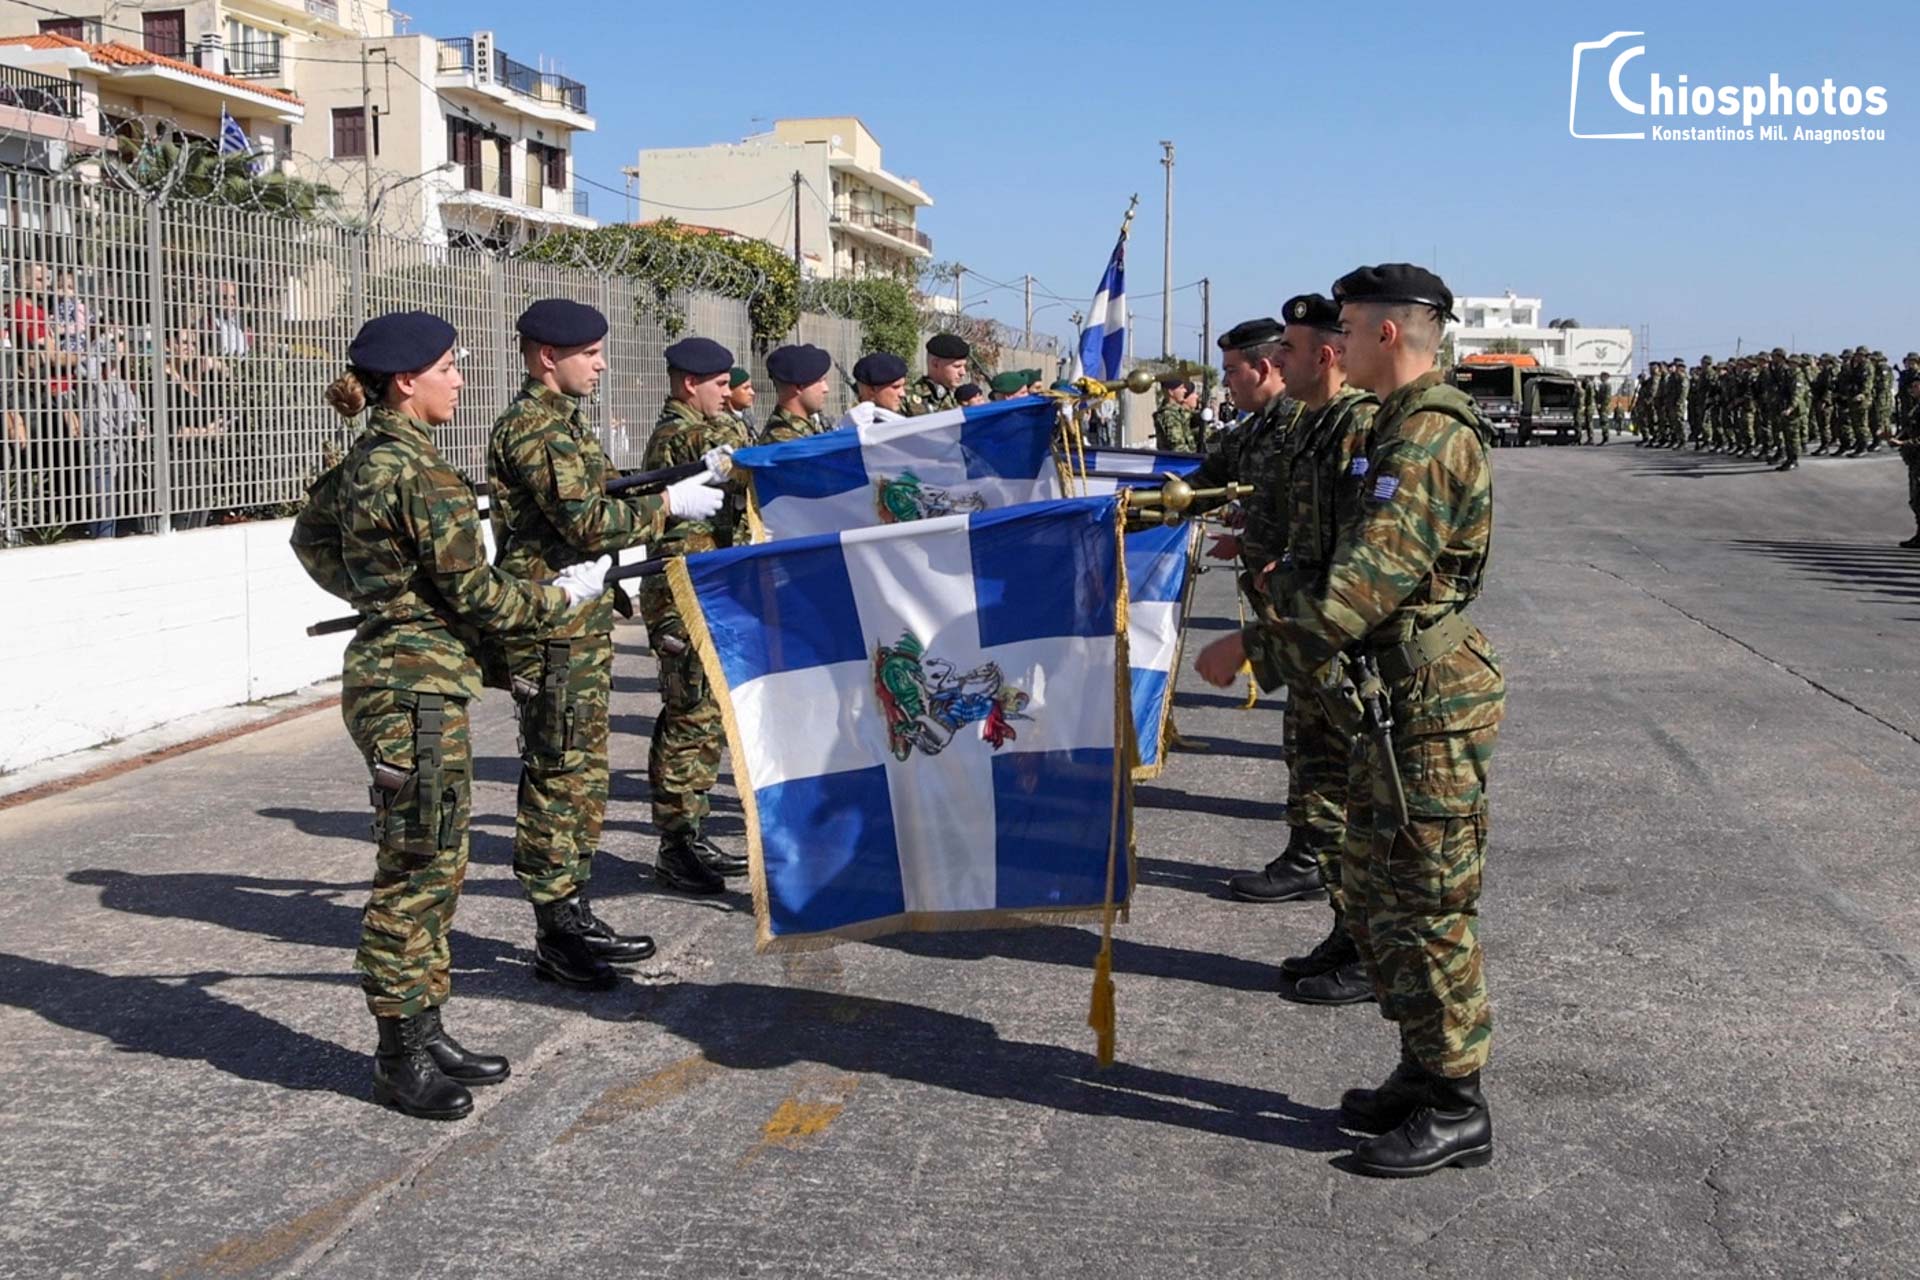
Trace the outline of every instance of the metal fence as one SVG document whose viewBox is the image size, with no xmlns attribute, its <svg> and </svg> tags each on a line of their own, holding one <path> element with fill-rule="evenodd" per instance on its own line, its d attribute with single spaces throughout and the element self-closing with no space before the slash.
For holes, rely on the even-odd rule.
<svg viewBox="0 0 1920 1280">
<path fill-rule="evenodd" d="M 344 366 L 347 344 L 367 315 L 415 307 L 442 314 L 460 330 L 466 386 L 457 418 L 436 437 L 449 460 L 480 478 L 488 426 L 521 383 L 513 319 L 536 296 L 565 296 L 598 306 L 610 317 L 609 371 L 589 414 L 614 463 L 637 466 L 667 391 L 663 351 L 671 340 L 649 308 L 649 287 L 626 276 L 544 264 L 216 205 L 170 203 L 83 179 L 0 170 L 0 544 L 147 532 L 291 513 L 330 445 L 344 444 L 354 429 L 322 404 L 321 391 Z M 752 344 L 746 303 L 702 293 L 685 297 L 686 330 L 716 338 L 757 371 L 760 422 L 772 411 L 771 390 Z M 848 320 L 807 315 L 799 335 L 828 348 L 844 370 L 858 357 L 859 326 Z M 843 410 L 850 397 L 838 383 L 830 409 Z"/>
</svg>

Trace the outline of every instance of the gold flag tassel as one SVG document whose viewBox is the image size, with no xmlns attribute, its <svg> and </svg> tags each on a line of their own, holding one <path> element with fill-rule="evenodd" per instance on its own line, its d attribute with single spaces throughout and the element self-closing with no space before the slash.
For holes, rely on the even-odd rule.
<svg viewBox="0 0 1920 1280">
<path fill-rule="evenodd" d="M 1259 689 L 1249 660 L 1243 660 L 1238 673 L 1246 676 L 1248 683 L 1245 701 L 1241 709 L 1246 712 L 1254 709 L 1258 701 Z M 1235 595 L 1240 627 L 1243 632 L 1246 624 L 1245 602 L 1244 597 L 1237 589 Z"/>
<path fill-rule="evenodd" d="M 1110 840 L 1102 914 L 1102 940 L 1096 960 L 1087 1026 L 1095 1032 L 1097 1066 L 1104 1069 L 1115 1062 L 1117 1017 L 1115 989 L 1112 977 L 1112 942 L 1117 911 L 1115 902 L 1116 874 L 1122 835 L 1130 812 L 1126 800 L 1131 779 L 1125 765 L 1117 763 L 1111 813 Z M 1129 692 L 1130 688 L 1128 644 L 1128 585 L 1125 572 L 1124 541 L 1131 495 L 1123 490 L 1119 495 L 1115 553 L 1119 574 L 1116 616 L 1115 740 L 1123 746 L 1122 760 L 1137 756 Z"/>
</svg>

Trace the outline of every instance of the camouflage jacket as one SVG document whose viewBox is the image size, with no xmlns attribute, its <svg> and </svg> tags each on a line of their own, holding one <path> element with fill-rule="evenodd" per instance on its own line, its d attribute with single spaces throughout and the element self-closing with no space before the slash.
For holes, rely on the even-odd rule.
<svg viewBox="0 0 1920 1280">
<path fill-rule="evenodd" d="M 755 443 L 765 445 L 800 439 L 825 432 L 831 428 L 817 419 L 793 414 L 777 407 Z"/>
<path fill-rule="evenodd" d="M 603 490 L 608 479 L 617 474 L 581 415 L 576 401 L 529 378 L 492 430 L 487 453 L 491 521 L 496 543 L 496 564 L 518 578 L 543 582 L 565 567 L 653 540 L 664 529 L 666 502 L 659 494 L 610 497 Z M 581 634 L 602 634 L 612 629 L 615 594 L 609 590 L 569 621 L 568 630 Z"/>
<path fill-rule="evenodd" d="M 1223 436 L 1220 447 L 1208 455 L 1190 481 L 1195 488 L 1212 488 L 1233 482 L 1253 485 L 1255 492 L 1242 502 L 1246 520 L 1240 532 L 1242 567 L 1252 573 L 1279 559 L 1287 545 L 1282 496 L 1287 490 L 1286 460 L 1288 441 L 1303 412 L 1301 404 L 1282 393 L 1257 412 L 1244 416 L 1232 433 Z"/>
<path fill-rule="evenodd" d="M 1161 451 L 1193 453 L 1199 451 L 1195 417 L 1193 411 L 1178 405 L 1169 403 L 1160 407 L 1153 416 L 1156 446 Z"/>
<path fill-rule="evenodd" d="M 901 411 L 905 416 L 912 417 L 952 410 L 959 408 L 951 389 L 931 381 L 930 377 L 924 375 L 908 385 Z"/>
<path fill-rule="evenodd" d="M 427 425 L 380 408 L 344 459 L 315 483 L 293 529 L 292 548 L 318 585 L 350 602 L 364 617 L 346 651 L 342 681 L 348 688 L 399 688 L 463 697 L 477 697 L 482 685 L 478 648 L 483 633 L 537 630 L 554 622 L 568 607 L 560 589 L 526 582 L 488 564 L 476 500 L 470 483 L 436 452 Z"/>
<path fill-rule="evenodd" d="M 1368 486 L 1368 443 L 1380 400 L 1370 393 L 1348 385 L 1318 410 L 1308 411 L 1292 436 L 1288 492 L 1284 497 L 1287 551 L 1281 563 L 1290 580 L 1289 591 L 1317 588 L 1343 529 L 1358 518 Z"/>
<path fill-rule="evenodd" d="M 1478 596 L 1494 531 L 1490 454 L 1471 401 L 1432 371 L 1388 395 L 1375 414 L 1367 457 L 1369 484 L 1354 522 L 1343 530 L 1322 583 L 1284 596 L 1285 583 L 1270 580 L 1255 623 L 1242 631 L 1254 672 L 1264 687 L 1310 680 L 1340 653 L 1358 645 L 1373 649 L 1403 642 L 1448 614 L 1463 611 Z M 1504 713 L 1504 684 L 1494 652 L 1477 629 L 1470 628 L 1465 644 L 1389 687 L 1400 742 L 1428 734 L 1471 730 L 1497 724 Z M 1476 790 L 1448 794 L 1449 811 L 1470 812 L 1483 800 Z M 1408 777 L 1409 801 L 1417 805 L 1422 779 Z"/>
<path fill-rule="evenodd" d="M 724 445 L 746 447 L 738 420 L 725 412 L 706 418 L 684 402 L 668 398 L 650 436 L 643 460 L 643 469 L 659 469 L 698 461 L 709 450 Z M 745 517 L 745 475 L 738 471 L 722 486 L 728 494 L 726 505 L 713 519 L 702 521 L 670 518 L 652 550 L 655 556 L 682 556 L 749 541 Z M 648 579 L 641 588 L 641 610 L 651 629 L 673 615 L 671 599 L 663 578 Z"/>
<path fill-rule="evenodd" d="M 1874 359 L 1871 363 L 1871 376 L 1870 403 L 1875 416 L 1886 419 L 1891 416 L 1894 392 L 1893 370 L 1889 362 L 1883 359 Z"/>
</svg>

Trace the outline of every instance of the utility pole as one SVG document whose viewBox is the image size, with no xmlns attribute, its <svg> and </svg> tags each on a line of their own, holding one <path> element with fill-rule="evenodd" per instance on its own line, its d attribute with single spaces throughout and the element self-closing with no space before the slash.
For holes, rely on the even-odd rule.
<svg viewBox="0 0 1920 1280">
<path fill-rule="evenodd" d="M 1033 305 L 1032 294 L 1033 276 L 1029 273 L 1024 276 L 1024 312 L 1023 349 L 1032 350 Z"/>
<path fill-rule="evenodd" d="M 962 264 L 956 263 L 954 274 L 954 301 L 956 318 L 964 311 L 963 298 L 965 269 Z"/>
<path fill-rule="evenodd" d="M 369 66 L 370 52 L 364 40 L 360 46 L 361 93 L 363 134 L 363 224 L 366 234 L 372 234 L 373 191 L 372 160 L 374 134 Z"/>
<path fill-rule="evenodd" d="M 801 204 L 800 197 L 803 178 L 800 170 L 795 170 L 792 175 L 793 229 L 793 262 L 797 282 L 802 276 L 801 219 Z"/>
<path fill-rule="evenodd" d="M 1200 364 L 1210 364 L 1212 346 L 1210 278 L 1204 276 L 1200 282 L 1203 311 Z"/>
<path fill-rule="evenodd" d="M 1164 155 L 1161 162 L 1165 171 L 1165 204 L 1164 215 L 1162 352 L 1164 357 L 1171 358 L 1173 354 L 1172 282 L 1173 276 L 1172 256 L 1173 252 L 1173 176 L 1175 147 L 1171 140 L 1160 140 Z"/>
</svg>

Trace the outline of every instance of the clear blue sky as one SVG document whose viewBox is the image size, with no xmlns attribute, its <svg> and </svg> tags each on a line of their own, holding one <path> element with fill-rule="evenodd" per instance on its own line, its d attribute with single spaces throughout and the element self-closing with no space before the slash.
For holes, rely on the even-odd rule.
<svg viewBox="0 0 1920 1280">
<path fill-rule="evenodd" d="M 1366 262 L 1407 259 L 1435 265 L 1456 292 L 1544 295 L 1548 315 L 1649 328 L 1656 355 L 1731 354 L 1735 345 L 1829 350 L 1865 341 L 1897 355 L 1920 347 L 1920 43 L 1912 6 L 1866 0 L 1812 6 L 1777 2 L 1524 6 L 1510 22 L 1471 16 L 1476 5 L 1277 6 L 1176 9 L 1159 4 L 775 4 L 743 0 L 708 6 L 597 0 L 536 10 L 504 0 L 403 0 L 418 30 L 447 36 L 489 26 L 520 61 L 549 56 L 587 86 L 600 130 L 578 143 L 579 171 L 616 188 L 638 149 L 739 139 L 779 116 L 858 114 L 881 141 L 889 170 L 919 179 L 938 202 L 921 216 L 938 255 L 1015 286 L 1025 271 L 1082 308 L 1096 283 L 1129 193 L 1142 196 L 1128 267 L 1140 355 L 1159 346 L 1162 216 L 1158 138 L 1177 142 L 1174 284 L 1213 279 L 1215 332 Z M 1884 127 L 1884 143 L 1708 143 L 1576 141 L 1566 127 L 1573 44 L 1620 29 L 1647 33 L 1625 80 L 1644 88 L 1647 71 L 1719 85 L 1783 80 L 1886 86 L 1885 116 L 1803 124 Z M 1200 295 L 1175 288 L 1176 347 L 1196 350 Z M 968 297 L 991 297 L 993 315 L 1019 323 L 1020 293 L 968 281 Z M 1603 80 L 1608 51 L 1581 105 L 1610 109 Z M 1069 305 L 1040 312 L 1035 327 L 1064 333 Z M 619 198 L 595 191 L 595 213 L 618 215 Z"/>
</svg>

